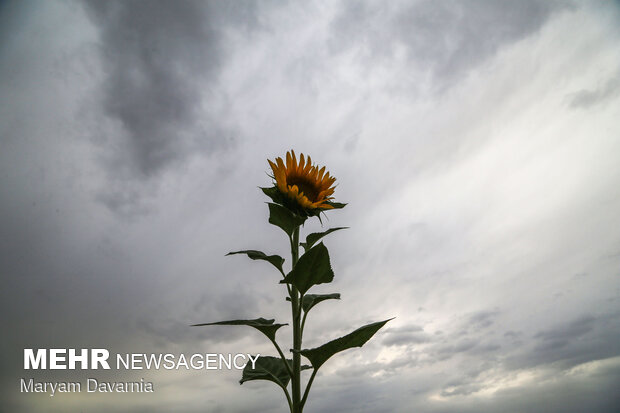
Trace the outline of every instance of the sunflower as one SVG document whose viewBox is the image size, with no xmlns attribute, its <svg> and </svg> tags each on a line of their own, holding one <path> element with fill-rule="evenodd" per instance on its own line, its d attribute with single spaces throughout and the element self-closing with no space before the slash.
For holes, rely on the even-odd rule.
<svg viewBox="0 0 620 413">
<path fill-rule="evenodd" d="M 268 160 L 272 170 L 275 181 L 275 187 L 278 191 L 286 196 L 300 207 L 307 210 L 328 209 L 333 209 L 334 205 L 330 202 L 335 189 L 333 185 L 336 179 L 326 172 L 324 167 L 313 166 L 310 157 L 305 158 L 302 153 L 298 164 L 294 151 L 292 151 L 286 153 L 286 165 L 282 159 L 278 157 L 275 162 Z"/>
</svg>

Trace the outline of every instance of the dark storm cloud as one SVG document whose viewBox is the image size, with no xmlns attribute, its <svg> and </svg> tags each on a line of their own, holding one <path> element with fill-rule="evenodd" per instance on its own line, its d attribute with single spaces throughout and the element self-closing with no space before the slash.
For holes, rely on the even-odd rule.
<svg viewBox="0 0 620 413">
<path fill-rule="evenodd" d="M 473 403 L 472 406 L 481 406 L 475 399 L 467 400 L 462 397 L 490 391 L 494 392 L 494 403 L 488 406 L 488 411 L 493 411 L 493 406 L 501 406 L 509 411 L 518 411 L 533 403 L 537 404 L 546 399 L 554 406 L 567 406 L 565 400 L 569 395 L 563 386 L 582 393 L 584 382 L 595 381 L 601 388 L 599 401 L 574 399 L 581 406 L 599 406 L 597 412 L 618 404 L 617 398 L 612 398 L 607 387 L 618 380 L 617 371 L 613 372 L 613 367 L 598 367 L 596 375 L 581 377 L 579 373 L 569 371 L 573 367 L 603 360 L 604 366 L 614 365 L 610 358 L 617 356 L 620 330 L 616 314 L 584 315 L 533 334 L 527 344 L 513 340 L 524 335 L 510 331 L 495 335 L 489 329 L 501 313 L 495 309 L 466 316 L 451 325 L 444 337 L 432 341 L 415 350 L 416 345 L 408 342 L 408 350 L 395 359 L 385 363 L 377 362 L 354 370 L 355 375 L 360 376 L 369 371 L 381 371 L 389 377 L 396 373 L 400 376 L 409 369 L 425 369 L 435 364 L 442 366 L 449 362 L 457 366 L 445 380 L 440 378 L 429 389 L 440 389 L 437 394 L 444 399 L 444 403 L 454 399 L 459 406 L 445 405 L 445 410 L 436 410 L 430 407 L 421 411 L 470 411 L 469 406 L 461 403 Z M 497 391 L 493 390 L 497 381 L 525 370 L 546 372 L 531 383 L 519 384 L 515 389 L 532 395 L 531 403 L 513 394 L 510 387 Z M 536 389 L 542 385 L 553 392 L 546 396 Z M 425 402 L 420 400 L 418 406 L 423 406 Z M 403 331 L 416 329 L 403 327 Z M 582 397 L 590 397 L 583 391 Z M 547 377 L 552 378 L 548 383 Z"/>
<path fill-rule="evenodd" d="M 489 330 L 501 313 L 496 309 L 490 309 L 476 312 L 464 315 L 455 321 L 445 333 L 436 336 L 432 342 L 424 351 L 428 356 L 428 361 L 431 363 L 448 360 L 460 353 L 465 353 L 470 356 L 477 356 L 492 357 L 490 356 L 502 347 L 496 342 L 495 338 L 491 339 L 494 335 Z"/>
<path fill-rule="evenodd" d="M 226 48 L 223 44 L 223 31 L 232 25 L 240 32 L 256 25 L 256 10 L 254 2 L 243 2 L 234 7 L 225 2 L 184 1 L 180 2 L 160 1 L 102 2 L 86 2 L 88 13 L 100 31 L 101 51 L 107 77 L 103 86 L 103 104 L 106 115 L 119 121 L 128 139 L 126 148 L 121 148 L 120 152 L 128 151 L 130 166 L 147 177 L 195 151 L 208 153 L 228 145 L 231 136 L 215 107 L 221 107 L 224 98 L 217 95 L 216 84 L 219 72 L 226 55 Z M 108 202 L 113 206 L 127 201 L 113 197 Z M 209 102 L 205 112 L 203 103 L 205 98 Z"/>
<path fill-rule="evenodd" d="M 499 350 L 509 346 L 489 332 L 489 328 L 493 325 L 500 313 L 495 309 L 466 314 L 452 323 L 445 333 L 439 331 L 432 334 L 428 333 L 421 327 L 414 324 L 386 330 L 382 344 L 391 347 L 395 347 L 401 351 L 399 356 L 388 362 L 377 362 L 365 367 L 369 371 L 382 371 L 389 374 L 421 366 L 429 366 L 448 361 L 459 355 L 474 360 L 481 360 L 466 369 L 467 383 L 471 382 L 474 371 L 476 376 L 482 372 L 492 368 L 495 357 Z M 364 368 L 361 367 L 356 370 L 354 375 L 362 374 Z M 465 394 L 474 392 L 473 388 L 469 388 Z M 455 387 L 453 382 L 445 387 Z M 488 361 L 483 364 L 482 360 Z"/>
<path fill-rule="evenodd" d="M 419 68 L 429 80 L 434 81 L 437 91 L 450 86 L 469 71 L 496 53 L 501 47 L 524 38 L 538 31 L 553 13 L 566 7 L 569 3 L 565 1 L 548 1 L 544 2 L 532 0 L 513 2 L 463 0 L 439 2 L 428 0 L 413 2 L 405 2 L 400 6 L 393 7 L 395 3 L 358 1 L 354 2 L 344 2 L 339 13 L 332 23 L 333 30 L 332 49 L 336 52 L 354 51 L 364 58 L 369 67 L 386 59 L 392 62 L 398 58 L 399 49 L 404 51 L 404 58 L 409 66 Z"/>
<path fill-rule="evenodd" d="M 603 104 L 617 97 L 620 93 L 620 75 L 610 79 L 602 85 L 592 89 L 585 89 L 570 95 L 570 100 L 569 107 L 576 109 L 588 109 L 594 106 Z"/>
<path fill-rule="evenodd" d="M 620 377 L 617 368 L 602 369 L 590 378 L 559 374 L 547 380 L 534 381 L 517 387 L 498 390 L 493 393 L 491 402 L 486 401 L 482 398 L 454 398 L 453 405 L 442 408 L 429 408 L 428 412 L 445 412 L 449 411 L 470 412 L 494 412 L 498 411 L 507 412 L 539 411 L 544 405 L 544 411 L 553 413 L 568 412 L 572 413 L 591 412 L 616 412 L 620 404 L 620 399 L 612 389 L 618 385 Z M 462 389 L 463 394 L 467 389 Z"/>
<path fill-rule="evenodd" d="M 535 335 L 535 337 L 540 339 L 546 343 L 551 343 L 551 347 L 560 347 L 566 345 L 569 339 L 577 338 L 592 331 L 596 319 L 590 315 L 586 315 L 578 319 L 574 320 L 567 324 L 545 331 L 540 332 Z"/>
<path fill-rule="evenodd" d="M 550 365 L 554 363 L 561 368 L 567 369 L 579 364 L 611 357 L 617 356 L 620 349 L 618 344 L 620 339 L 620 324 L 617 313 L 596 315 L 585 314 L 570 321 L 565 322 L 535 334 L 529 346 L 516 349 L 506 360 L 505 366 L 509 369 L 519 369 L 544 365 Z"/>
</svg>

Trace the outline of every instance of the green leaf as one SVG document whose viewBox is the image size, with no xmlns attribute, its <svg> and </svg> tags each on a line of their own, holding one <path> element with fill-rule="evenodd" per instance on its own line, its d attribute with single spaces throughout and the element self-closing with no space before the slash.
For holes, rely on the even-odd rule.
<svg viewBox="0 0 620 413">
<path fill-rule="evenodd" d="M 322 242 L 303 254 L 291 272 L 290 271 L 280 283 L 288 283 L 292 284 L 303 294 L 314 285 L 332 282 L 334 274 L 331 268 L 328 250 Z"/>
<path fill-rule="evenodd" d="M 277 204 L 272 203 L 268 203 L 270 214 L 269 219 L 269 223 L 277 226 L 284 230 L 289 236 L 292 236 L 294 230 L 299 226 L 305 222 L 306 218 L 294 214 L 289 210 L 285 207 Z"/>
<path fill-rule="evenodd" d="M 259 356 L 255 364 L 254 368 L 252 368 L 252 363 L 248 362 L 243 370 L 242 377 L 240 384 L 248 381 L 257 380 L 266 380 L 271 381 L 277 384 L 282 388 L 286 388 L 290 380 L 290 377 L 283 360 L 279 357 L 265 356 Z M 312 367 L 306 365 L 301 366 L 301 370 L 311 369 Z M 289 366 L 292 370 L 292 360 L 288 359 Z"/>
<path fill-rule="evenodd" d="M 331 233 L 342 229 L 346 229 L 350 227 L 335 227 L 337 228 L 332 228 L 326 231 L 317 233 L 313 233 L 309 234 L 306 238 L 306 242 L 304 243 L 300 243 L 301 246 L 306 250 L 307 250 L 312 247 L 315 243 L 325 236 Z"/>
<path fill-rule="evenodd" d="M 283 388 L 286 388 L 290 380 L 290 376 L 282 359 L 278 357 L 266 356 L 259 356 L 255 363 L 254 368 L 252 368 L 252 363 L 248 362 L 243 370 L 240 385 L 247 381 L 258 380 L 266 380 L 271 381 Z M 289 365 L 292 366 L 292 361 Z"/>
<path fill-rule="evenodd" d="M 304 312 L 307 312 L 317 304 L 324 300 L 331 299 L 340 299 L 340 293 L 333 293 L 331 294 L 307 294 L 303 296 L 302 305 Z M 285 300 L 290 302 L 292 298 L 288 297 L 285 297 Z"/>
<path fill-rule="evenodd" d="M 245 254 L 253 260 L 262 260 L 270 262 L 273 265 L 283 274 L 283 264 L 285 260 L 281 256 L 277 255 L 271 255 L 269 256 L 264 253 L 260 251 L 254 250 L 244 250 L 240 251 L 230 252 L 225 255 Z"/>
<path fill-rule="evenodd" d="M 322 301 L 330 299 L 340 299 L 340 293 L 333 293 L 331 294 L 309 294 L 303 296 L 302 305 L 303 310 L 307 313 L 314 306 Z"/>
<path fill-rule="evenodd" d="M 274 187 L 270 187 L 264 188 L 265 187 L 260 187 L 264 194 L 271 198 L 274 203 L 278 204 L 283 205 L 287 198 L 284 194 L 282 194 L 276 186 L 272 186 Z"/>
<path fill-rule="evenodd" d="M 293 200 L 284 194 L 275 186 L 271 187 L 259 187 L 265 195 L 266 195 L 276 204 L 283 206 L 296 215 L 304 218 L 313 217 L 317 217 L 321 221 L 321 215 L 330 210 L 328 209 L 317 208 L 311 209 L 306 209 L 300 206 L 297 201 Z M 336 209 L 341 209 L 348 204 L 329 201 L 324 202 Z"/>
<path fill-rule="evenodd" d="M 191 326 L 227 325 L 245 325 L 253 327 L 257 329 L 267 336 L 271 340 L 275 340 L 275 335 L 277 330 L 281 327 L 288 324 L 274 324 L 275 319 L 271 319 L 257 318 L 259 319 L 243 320 L 233 320 L 207 323 L 195 324 Z"/>
<path fill-rule="evenodd" d="M 340 300 L 340 293 L 335 293 L 331 294 L 308 294 L 304 295 L 304 298 L 301 303 L 301 308 L 307 313 L 313 307 L 322 301 L 329 300 Z M 286 301 L 291 301 L 291 297 L 286 297 Z"/>
<path fill-rule="evenodd" d="M 307 358 L 315 369 L 319 368 L 331 357 L 335 354 L 344 350 L 355 347 L 361 347 L 381 328 L 391 319 L 373 323 L 361 327 L 349 334 L 329 342 L 319 347 L 312 349 L 304 349 L 299 352 Z"/>
<path fill-rule="evenodd" d="M 336 202 L 327 201 L 325 203 L 332 206 L 334 210 L 335 209 L 340 209 L 344 208 L 347 204 L 346 203 L 342 203 Z"/>
</svg>

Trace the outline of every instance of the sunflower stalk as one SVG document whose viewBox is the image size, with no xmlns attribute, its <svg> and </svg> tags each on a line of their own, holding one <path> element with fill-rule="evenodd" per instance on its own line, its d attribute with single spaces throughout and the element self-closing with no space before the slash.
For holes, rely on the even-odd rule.
<svg viewBox="0 0 620 413">
<path fill-rule="evenodd" d="M 299 352 L 301 350 L 302 336 L 300 321 L 301 298 L 298 289 L 294 286 L 291 287 L 291 303 L 293 330 L 293 368 L 291 380 L 292 392 L 292 413 L 301 413 L 301 356 Z M 292 267 L 293 269 L 297 263 L 299 258 L 299 238 L 300 226 L 296 226 L 290 239 L 291 243 Z"/>
<path fill-rule="evenodd" d="M 283 277 L 280 282 L 286 285 L 291 308 L 292 328 L 292 359 L 287 359 L 276 341 L 276 330 L 287 324 L 278 324 L 272 319 L 261 318 L 197 324 L 195 326 L 216 325 L 245 325 L 253 327 L 263 333 L 273 344 L 279 357 L 258 355 L 256 365 L 245 365 L 240 383 L 256 380 L 272 381 L 282 389 L 286 398 L 290 413 L 302 413 L 319 368 L 336 353 L 355 347 L 362 347 L 388 320 L 372 323 L 361 327 L 349 334 L 312 349 L 302 349 L 303 334 L 309 311 L 319 303 L 327 300 L 340 299 L 340 293 L 322 294 L 308 294 L 308 290 L 318 284 L 331 283 L 334 277 L 328 250 L 321 240 L 329 234 L 348 227 L 338 227 L 307 235 L 305 242 L 300 243 L 300 229 L 310 217 L 318 217 L 327 211 L 343 208 L 346 204 L 334 202 L 333 198 L 335 178 L 325 171 L 325 167 L 320 168 L 312 164 L 310 157 L 305 158 L 302 153 L 299 164 L 292 150 L 286 156 L 286 163 L 279 157 L 275 162 L 269 161 L 273 174 L 274 186 L 260 189 L 271 199 L 269 206 L 269 222 L 283 230 L 288 236 L 291 253 L 291 270 L 286 274 L 283 268 L 284 259 L 278 255 L 269 255 L 257 250 L 245 250 L 232 252 L 227 255 L 243 254 L 254 260 L 266 261 L 273 265 Z M 301 371 L 312 368 L 312 372 L 302 394 Z M 302 365 L 301 360 L 302 355 L 311 365 Z M 299 246 L 304 247 L 304 253 L 300 256 Z"/>
</svg>

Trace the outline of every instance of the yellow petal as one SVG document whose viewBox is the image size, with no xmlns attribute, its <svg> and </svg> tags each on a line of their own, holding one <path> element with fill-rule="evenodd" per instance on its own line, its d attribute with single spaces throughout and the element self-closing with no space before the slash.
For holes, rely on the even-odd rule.
<svg viewBox="0 0 620 413">
<path fill-rule="evenodd" d="M 278 157 L 276 160 L 276 162 L 278 166 L 278 168 L 282 170 L 283 171 L 287 170 L 286 169 L 283 161 L 282 158 Z"/>
<path fill-rule="evenodd" d="M 310 171 L 312 168 L 311 159 L 309 155 L 307 158 L 307 164 L 303 172 L 304 175 L 308 175 Z"/>
<path fill-rule="evenodd" d="M 276 174 L 277 176 L 277 172 L 278 168 L 277 165 L 272 162 L 273 161 L 268 160 L 270 166 L 273 172 L 275 178 Z"/>
<path fill-rule="evenodd" d="M 290 152 L 287 152 L 286 157 L 286 166 L 287 172 L 290 171 L 291 166 L 292 162 L 292 160 Z"/>
<path fill-rule="evenodd" d="M 294 172 L 296 171 L 297 167 L 297 162 L 295 154 L 293 150 L 291 150 L 292 158 L 292 164 L 291 171 Z"/>
<path fill-rule="evenodd" d="M 299 164 L 297 168 L 297 173 L 300 175 L 305 167 L 305 158 L 303 153 L 301 154 L 300 155 L 300 159 Z"/>
</svg>

